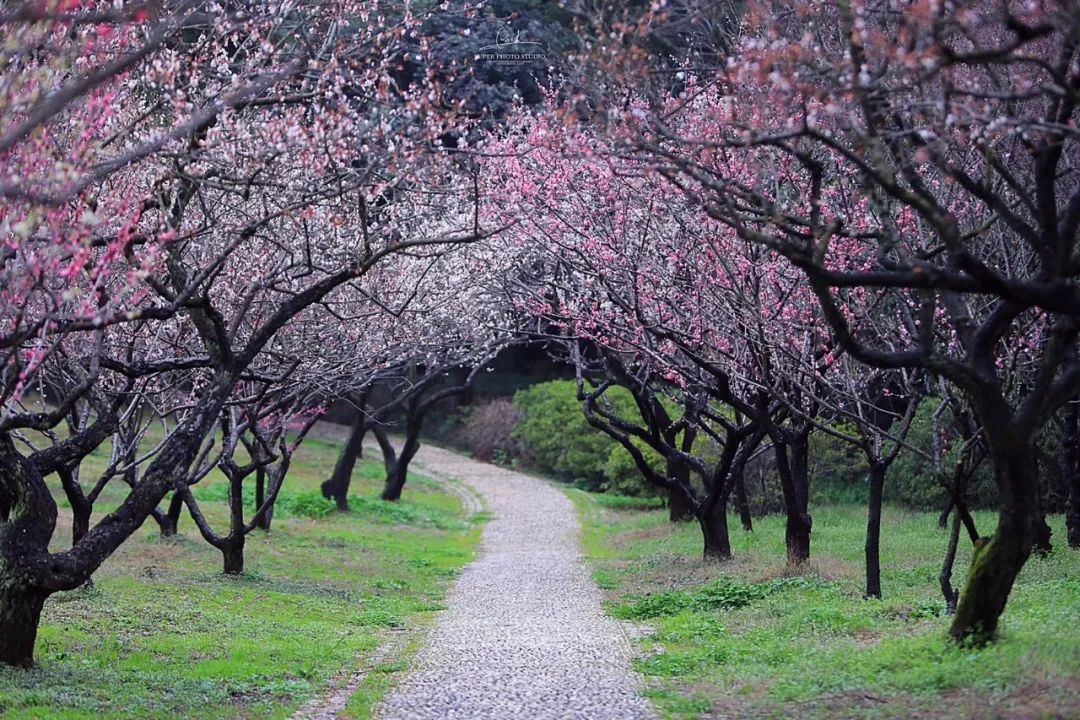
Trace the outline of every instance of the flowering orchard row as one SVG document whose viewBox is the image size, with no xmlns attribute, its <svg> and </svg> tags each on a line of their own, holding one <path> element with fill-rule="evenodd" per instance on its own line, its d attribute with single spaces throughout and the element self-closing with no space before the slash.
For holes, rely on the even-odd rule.
<svg viewBox="0 0 1080 720">
<path fill-rule="evenodd" d="M 268 521 L 292 454 L 324 406 L 347 397 L 371 413 L 354 434 L 361 438 L 382 410 L 402 409 L 409 437 L 399 457 L 391 457 L 388 496 L 399 494 L 425 411 L 457 387 L 463 387 L 500 347 L 520 339 L 545 338 L 575 369 L 586 418 L 622 444 L 646 477 L 701 523 L 706 556 L 729 557 L 726 507 L 747 463 L 763 451 L 775 455 L 791 564 L 811 555 L 808 468 L 812 432 L 828 432 L 856 446 L 865 460 L 870 490 L 865 567 L 869 597 L 882 595 L 877 538 L 889 469 L 922 402 L 936 402 L 939 440 L 930 459 L 953 490 L 954 534 L 967 521 L 976 551 L 951 634 L 960 640 L 993 636 L 1018 572 L 1033 550 L 1047 547 L 1036 447 L 1053 417 L 1073 440 L 1065 442 L 1080 544 L 1076 397 L 1080 392 L 1080 187 L 1076 178 L 1080 11 L 1069 3 L 753 1 L 717 11 L 714 3 L 658 3 L 640 16 L 580 12 L 580 53 L 572 76 L 549 88 L 543 113 L 522 108 L 496 126 L 445 89 L 456 80 L 432 54 L 425 21 L 406 3 L 282 0 L 260 4 L 182 0 L 150 4 L 49 0 L 0 10 L 0 662 L 30 664 L 42 604 L 51 594 L 79 586 L 150 516 L 167 525 L 186 505 L 228 572 L 242 568 L 244 536 Z M 980 539 L 966 511 L 964 484 L 983 453 L 993 467 L 1000 499 L 999 527 Z M 231 503 L 227 530 L 215 529 L 204 519 L 190 487 L 218 467 L 229 479 Z M 76 516 L 70 548 L 49 551 L 58 511 L 46 480 L 55 474 Z M 131 492 L 114 512 L 90 522 L 96 498 L 110 481 L 126 482 Z M 97 448 L 111 447 L 110 467 L 99 478 L 80 477 L 80 461 Z M 604 394 L 616 386 L 630 390 L 639 412 L 616 413 Z M 343 504 L 351 462 L 345 458 L 324 490 Z M 243 484 L 253 478 L 261 488 L 253 514 L 245 513 Z M 481 16 L 483 7 L 448 5 L 427 12 Z M 373 401 L 372 388 L 394 388 L 394 399 Z M 446 373 L 462 373 L 462 385 L 439 385 Z"/>
</svg>

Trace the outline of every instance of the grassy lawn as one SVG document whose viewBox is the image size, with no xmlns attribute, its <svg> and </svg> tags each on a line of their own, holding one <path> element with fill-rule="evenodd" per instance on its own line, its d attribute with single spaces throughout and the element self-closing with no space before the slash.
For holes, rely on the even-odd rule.
<svg viewBox="0 0 1080 720">
<path fill-rule="evenodd" d="M 659 713 L 668 718 L 727 717 L 940 717 L 1080 718 L 1080 553 L 1065 548 L 1063 518 L 1051 518 L 1057 548 L 1048 559 L 1031 559 L 1014 588 L 998 643 L 983 649 L 957 649 L 944 641 L 946 624 L 937 578 L 947 538 L 933 514 L 889 508 L 884 519 L 882 552 L 884 601 L 869 601 L 861 598 L 865 511 L 857 505 L 815 508 L 811 563 L 804 575 L 785 578 L 782 517 L 756 519 L 754 533 L 745 533 L 732 519 L 733 562 L 711 565 L 700 561 L 700 533 L 696 524 L 671 525 L 664 511 L 602 505 L 593 495 L 570 490 L 583 518 L 585 548 L 612 615 L 633 622 L 642 633 L 637 664 Z M 954 582 L 962 581 L 971 554 L 966 550 L 957 562 Z M 993 529 L 991 514 L 979 513 L 976 520 L 982 533 Z"/>
<path fill-rule="evenodd" d="M 422 628 L 439 608 L 453 577 L 472 557 L 480 531 L 477 521 L 466 517 L 460 499 L 426 478 L 413 476 L 399 505 L 376 500 L 383 476 L 381 462 L 361 461 L 353 478 L 353 513 L 338 514 L 318 494 L 318 485 L 333 469 L 339 442 L 311 437 L 295 456 L 269 536 L 257 531 L 248 538 L 246 572 L 235 578 L 221 575 L 221 555 L 202 541 L 189 518 L 181 518 L 180 537 L 162 540 L 152 519 L 98 571 L 92 588 L 57 595 L 47 604 L 37 648 L 38 667 L 30 672 L 0 669 L 0 718 L 282 718 L 356 669 L 366 667 L 382 640 L 407 628 Z M 396 656 L 380 658 L 347 708 L 351 717 L 366 717 L 390 685 L 414 643 L 402 642 Z M 212 475 L 195 493 L 219 529 L 226 521 L 223 478 Z M 104 467 L 106 450 L 86 461 L 87 472 Z M 59 545 L 69 540 L 71 527 L 62 523 L 55 534 Z M 104 513 L 123 496 L 104 495 L 98 509 Z"/>
</svg>

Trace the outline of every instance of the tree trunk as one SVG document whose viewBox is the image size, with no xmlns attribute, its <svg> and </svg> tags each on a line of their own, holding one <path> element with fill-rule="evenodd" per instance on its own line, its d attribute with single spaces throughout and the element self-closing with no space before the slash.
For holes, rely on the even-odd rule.
<svg viewBox="0 0 1080 720">
<path fill-rule="evenodd" d="M 380 425 L 375 425 L 372 429 L 380 448 L 383 457 L 384 467 L 389 476 L 397 460 L 397 454 L 384 428 Z"/>
<path fill-rule="evenodd" d="M 255 487 L 254 510 L 256 513 L 261 506 L 265 503 L 265 466 L 259 466 L 255 471 L 256 476 L 255 481 Z"/>
<path fill-rule="evenodd" d="M 41 589 L 37 581 L 45 571 L 49 562 L 48 547 L 56 526 L 57 506 L 37 466 L 21 456 L 16 450 L 9 434 L 0 432 L 0 663 L 27 668 L 32 664 L 34 647 L 43 604 L 50 593 Z M 86 577 L 70 585 L 76 588 Z"/>
<path fill-rule="evenodd" d="M 408 461 L 402 458 L 398 458 L 387 477 L 387 484 L 382 487 L 382 499 L 394 502 L 398 501 L 402 499 L 402 492 L 405 488 L 405 481 L 408 477 Z"/>
<path fill-rule="evenodd" d="M 419 436 L 421 422 L 413 417 L 407 424 L 406 437 L 405 442 L 388 472 L 384 490 L 381 496 L 384 501 L 399 501 L 407 479 L 408 468 L 411 461 L 420 447 Z"/>
<path fill-rule="evenodd" d="M 949 633 L 957 641 L 987 642 L 996 635 L 999 619 L 1004 610 L 1015 579 L 1030 555 L 1035 541 L 1039 516 L 1039 496 L 1033 448 L 1030 443 L 1003 442 L 987 431 L 1001 498 L 998 525 L 993 536 L 979 540 L 974 551 L 970 571 Z"/>
<path fill-rule="evenodd" d="M 86 534 L 89 530 L 92 511 L 91 503 L 83 492 L 75 477 L 75 470 L 70 467 L 64 467 L 57 470 L 57 474 L 59 478 L 72 512 L 72 545 L 77 544 Z"/>
<path fill-rule="evenodd" d="M 89 532 L 91 517 L 91 510 L 88 505 L 82 504 L 79 506 L 72 504 L 72 545 L 77 543 Z"/>
<path fill-rule="evenodd" d="M 886 467 L 880 462 L 871 462 L 868 469 L 869 485 L 868 519 L 865 546 L 866 598 L 882 598 L 880 560 L 880 549 L 881 521 L 884 485 L 886 473 Z"/>
<path fill-rule="evenodd" d="M 178 531 L 178 524 L 184 505 L 182 497 L 179 493 L 172 493 L 167 511 L 163 514 L 161 522 L 159 524 L 162 537 L 172 537 L 176 535 Z"/>
<path fill-rule="evenodd" d="M 693 504 L 686 494 L 677 490 L 670 490 L 668 494 L 669 522 L 681 522 L 693 520 L 695 515 Z M 667 477 L 689 487 L 690 479 L 689 470 L 684 463 L 673 460 L 667 460 Z"/>
<path fill-rule="evenodd" d="M 1068 546 L 1075 549 L 1080 549 L 1080 399 L 1075 399 L 1066 406 L 1065 415 L 1065 431 L 1063 441 L 1066 456 L 1064 465 L 1068 491 L 1068 496 L 1065 515 Z"/>
<path fill-rule="evenodd" d="M 239 472 L 234 469 L 230 478 L 229 499 L 229 532 L 225 538 L 222 548 L 223 556 L 223 570 L 225 574 L 238 574 L 242 572 L 244 567 L 245 525 L 244 518 L 243 485 L 247 472 Z"/>
<path fill-rule="evenodd" d="M 1040 481 L 1038 485 L 1038 506 L 1034 527 L 1035 534 L 1032 549 L 1033 553 L 1043 557 L 1048 555 L 1053 551 L 1051 537 L 1053 533 L 1051 528 L 1046 520 L 1046 514 L 1044 506 L 1045 489 Z M 1039 478 L 1044 477 L 1041 468 L 1042 459 L 1036 446 L 1033 456 L 1035 462 L 1034 469 L 1034 477 Z"/>
<path fill-rule="evenodd" d="M 30 667 L 33 662 L 34 647 L 42 610 L 47 594 L 39 592 L 17 589 L 0 578 L 0 619 L 0 663 L 21 667 Z"/>
<path fill-rule="evenodd" d="M 693 507 L 686 498 L 684 493 L 677 491 L 668 491 L 669 521 L 674 523 L 691 521 L 694 517 Z"/>
<path fill-rule="evenodd" d="M 1080 473 L 1074 472 L 1071 481 L 1065 518 L 1067 530 L 1067 539 L 1069 547 L 1075 549 L 1080 549 Z"/>
<path fill-rule="evenodd" d="M 367 416 L 361 411 L 357 415 L 347 440 L 340 454 L 331 477 L 322 484 L 322 491 L 325 497 L 335 500 L 338 510 L 342 512 L 348 511 L 348 493 L 351 481 L 351 477 L 357 460 L 362 454 L 363 440 L 367 430 Z"/>
<path fill-rule="evenodd" d="M 791 535 L 794 540 L 789 541 L 789 548 L 794 548 L 795 552 L 789 552 L 789 558 L 797 558 L 799 564 L 809 559 L 812 522 L 808 509 L 809 495 L 809 440 L 810 428 L 798 434 L 791 446 L 792 454 L 792 471 L 797 507 L 797 521 Z"/>
<path fill-rule="evenodd" d="M 745 467 L 739 467 L 734 479 L 734 488 L 736 505 L 744 531 L 753 532 L 753 522 L 749 504 L 745 481 Z"/>
<path fill-rule="evenodd" d="M 786 441 L 774 437 L 774 451 L 776 456 L 778 473 L 780 478 L 786 515 L 785 539 L 789 564 L 794 567 L 802 564 L 809 559 L 812 521 L 808 512 L 808 456 L 809 436 L 807 432 L 800 432 L 794 437 Z"/>
<path fill-rule="evenodd" d="M 260 466 L 256 470 L 255 501 L 255 512 L 257 513 L 266 501 L 266 473 L 265 468 Z M 270 531 L 273 512 L 273 508 L 269 507 L 262 515 L 257 518 L 256 526 L 265 532 Z"/>
<path fill-rule="evenodd" d="M 1053 548 L 1051 540 L 1052 534 L 1052 529 L 1049 525 L 1046 519 L 1045 512 L 1040 510 L 1035 521 L 1035 536 L 1032 549 L 1035 554 L 1042 556 L 1047 556 L 1052 552 Z"/>
<path fill-rule="evenodd" d="M 724 503 L 718 502 L 713 510 L 705 510 L 698 518 L 699 523 L 702 530 L 704 544 L 702 557 L 706 560 L 728 560 L 732 558 L 732 554 L 728 529 L 726 507 Z"/>
<path fill-rule="evenodd" d="M 789 564 L 794 567 L 800 566 L 808 560 L 810 555 L 811 522 L 809 516 L 802 514 L 788 517 L 785 532 L 785 539 Z"/>
<path fill-rule="evenodd" d="M 223 557 L 223 571 L 225 574 L 234 575 L 242 573 L 244 569 L 244 557 L 245 537 L 241 535 L 238 537 L 233 537 L 227 538 L 221 549 Z"/>
<path fill-rule="evenodd" d="M 939 581 L 946 606 L 945 610 L 948 615 L 955 614 L 960 592 L 952 586 L 952 575 L 962 523 L 960 510 L 956 509 L 950 528 L 949 541 L 939 577 Z"/>
</svg>

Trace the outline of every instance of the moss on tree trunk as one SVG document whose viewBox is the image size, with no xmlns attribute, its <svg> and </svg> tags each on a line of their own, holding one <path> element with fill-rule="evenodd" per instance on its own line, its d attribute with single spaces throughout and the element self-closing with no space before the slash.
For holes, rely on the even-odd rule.
<svg viewBox="0 0 1080 720">
<path fill-rule="evenodd" d="M 1030 443 L 1002 442 L 990 436 L 997 483 L 1001 495 L 998 524 L 994 535 L 977 541 L 967 579 L 961 594 L 949 635 L 959 642 L 980 644 L 993 639 L 997 635 L 998 626 L 1016 578 L 1031 554 L 1034 545 L 1041 516 L 1039 508 L 1039 489 L 1033 450 Z"/>
</svg>

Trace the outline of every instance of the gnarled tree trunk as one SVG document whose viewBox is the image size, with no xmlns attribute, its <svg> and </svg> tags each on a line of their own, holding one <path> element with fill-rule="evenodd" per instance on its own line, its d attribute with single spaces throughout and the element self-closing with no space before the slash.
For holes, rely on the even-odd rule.
<svg viewBox="0 0 1080 720">
<path fill-rule="evenodd" d="M 266 502 L 266 471 L 265 467 L 261 466 L 256 469 L 255 500 L 254 507 L 256 515 Z M 273 513 L 273 506 L 267 508 L 263 513 L 255 518 L 256 526 L 265 532 L 270 532 Z"/>
<path fill-rule="evenodd" d="M 223 573 L 233 575 L 242 573 L 244 569 L 244 560 L 245 536 L 241 534 L 238 536 L 234 536 L 227 538 L 220 548 L 223 558 Z"/>
<path fill-rule="evenodd" d="M 0 663 L 28 668 L 33 662 L 34 645 L 43 604 L 49 593 L 42 589 L 37 579 L 43 563 L 47 562 L 49 542 L 53 534 L 57 517 L 57 507 L 37 466 L 18 453 L 9 434 L 0 432 Z"/>
<path fill-rule="evenodd" d="M 397 453 L 393 446 L 385 429 L 380 425 L 373 425 L 372 431 L 379 445 L 383 460 L 385 470 L 388 476 L 397 460 Z"/>
<path fill-rule="evenodd" d="M 951 636 L 958 641 L 984 642 L 993 638 L 1015 580 L 1031 553 L 1035 542 L 1040 518 L 1038 485 L 1034 450 L 1029 440 L 1019 442 L 1007 437 L 1012 431 L 999 429 L 996 433 L 988 428 L 987 435 L 1000 494 L 999 522 L 993 536 L 980 539 L 976 545 L 966 583 L 961 595 L 950 631 Z"/>
<path fill-rule="evenodd" d="M 388 459 L 388 468 L 387 477 L 381 497 L 387 501 L 395 501 L 399 500 L 407 480 L 409 464 L 420 447 L 419 435 L 421 431 L 423 419 L 423 409 L 409 412 L 406 422 L 406 435 L 404 444 L 391 463 Z"/>
<path fill-rule="evenodd" d="M 939 576 L 939 582 L 946 605 L 945 612 L 949 615 L 955 614 L 960 592 L 952 586 L 952 574 L 959 540 L 961 524 L 960 511 L 956 510 L 951 523 L 948 545 Z"/>
<path fill-rule="evenodd" d="M 400 499 L 407 480 L 409 464 L 419 448 L 420 444 L 416 438 L 407 438 L 406 442 L 387 475 L 381 498 L 388 501 L 396 501 Z"/>
<path fill-rule="evenodd" d="M 159 524 L 160 532 L 162 537 L 172 537 L 176 535 L 178 531 L 178 524 L 184 505 L 182 497 L 179 493 L 174 493 L 170 499 L 169 505 L 165 513 L 163 513 Z"/>
</svg>

